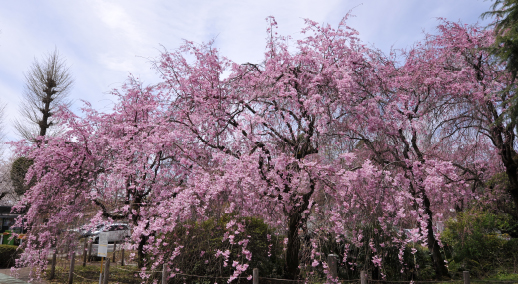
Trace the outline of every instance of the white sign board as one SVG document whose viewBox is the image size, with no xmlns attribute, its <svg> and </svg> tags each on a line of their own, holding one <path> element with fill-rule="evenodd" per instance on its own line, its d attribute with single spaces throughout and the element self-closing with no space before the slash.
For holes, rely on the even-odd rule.
<svg viewBox="0 0 518 284">
<path fill-rule="evenodd" d="M 108 247 L 108 233 L 106 232 L 101 232 L 99 236 L 98 252 L 97 256 L 102 257 L 107 257 Z"/>
</svg>

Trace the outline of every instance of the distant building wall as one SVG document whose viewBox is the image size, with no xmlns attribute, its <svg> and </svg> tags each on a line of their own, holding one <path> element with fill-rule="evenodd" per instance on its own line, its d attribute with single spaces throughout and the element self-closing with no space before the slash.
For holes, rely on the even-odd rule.
<svg viewBox="0 0 518 284">
<path fill-rule="evenodd" d="M 16 216 L 17 217 L 21 215 L 22 214 L 11 213 L 12 206 L 0 206 L 0 233 L 2 233 L 11 228 L 14 224 Z"/>
</svg>

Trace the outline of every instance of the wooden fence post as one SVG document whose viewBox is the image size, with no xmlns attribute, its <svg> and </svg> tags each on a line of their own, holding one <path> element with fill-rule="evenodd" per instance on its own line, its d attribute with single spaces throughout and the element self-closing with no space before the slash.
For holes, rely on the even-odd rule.
<svg viewBox="0 0 518 284">
<path fill-rule="evenodd" d="M 52 259 L 51 268 L 50 272 L 49 279 L 50 280 L 54 279 L 55 275 L 55 270 L 57 254 L 57 248 L 56 248 L 53 254 Z"/>
<path fill-rule="evenodd" d="M 113 253 L 113 257 L 112 262 L 115 263 L 116 263 L 116 257 L 115 259 L 116 255 L 115 254 L 116 250 L 117 242 L 114 242 Z"/>
<path fill-rule="evenodd" d="M 253 271 L 253 284 L 259 284 L 259 272 L 258 268 L 254 268 Z"/>
<path fill-rule="evenodd" d="M 329 271 L 331 277 L 335 279 L 338 277 L 337 268 L 337 255 L 333 254 L 329 254 L 327 260 L 328 267 Z"/>
<path fill-rule="evenodd" d="M 87 247 L 88 243 L 87 242 L 87 238 L 85 237 L 84 245 L 83 254 L 83 262 L 82 266 L 84 267 L 86 266 L 87 256 Z"/>
<path fill-rule="evenodd" d="M 110 259 L 108 258 L 106 258 L 106 260 L 104 270 L 103 284 L 108 284 L 109 276 Z"/>
<path fill-rule="evenodd" d="M 93 244 L 92 243 L 94 242 L 90 241 L 89 240 L 88 251 L 88 262 L 91 262 L 92 260 L 92 246 Z"/>
<path fill-rule="evenodd" d="M 72 284 L 73 282 L 73 276 L 75 260 L 75 250 L 71 255 L 71 260 L 69 273 L 68 284 Z"/>
<path fill-rule="evenodd" d="M 162 277 L 162 282 L 160 283 L 165 284 L 167 283 L 167 264 L 165 263 L 163 264 Z"/>
<path fill-rule="evenodd" d="M 464 284 L 470 284 L 470 278 L 469 271 L 463 271 L 463 278 Z"/>
<path fill-rule="evenodd" d="M 360 272 L 361 284 L 367 284 L 367 278 L 366 271 L 363 270 Z"/>
<path fill-rule="evenodd" d="M 124 266 L 124 251 L 125 253 L 124 247 L 122 247 L 121 252 L 121 266 Z"/>
</svg>

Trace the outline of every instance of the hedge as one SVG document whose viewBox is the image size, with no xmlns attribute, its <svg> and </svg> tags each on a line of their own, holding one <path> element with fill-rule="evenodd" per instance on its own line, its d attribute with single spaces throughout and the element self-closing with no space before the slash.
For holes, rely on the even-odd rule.
<svg viewBox="0 0 518 284">
<path fill-rule="evenodd" d="M 10 245 L 0 245 L 0 268 L 7 268 L 11 267 L 15 265 L 15 258 L 19 255 L 18 246 Z"/>
</svg>

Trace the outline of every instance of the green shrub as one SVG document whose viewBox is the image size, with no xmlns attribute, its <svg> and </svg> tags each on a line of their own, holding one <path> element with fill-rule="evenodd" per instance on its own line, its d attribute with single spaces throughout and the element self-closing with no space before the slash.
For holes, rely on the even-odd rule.
<svg viewBox="0 0 518 284">
<path fill-rule="evenodd" d="M 19 255 L 18 247 L 13 245 L 0 245 L 0 268 L 8 268 L 14 266 L 16 257 Z"/>
<path fill-rule="evenodd" d="M 460 213 L 454 219 L 450 219 L 446 224 L 446 228 L 442 235 L 442 240 L 446 245 L 446 252 L 449 259 L 450 267 L 450 271 L 454 277 L 460 277 L 461 271 L 469 270 L 471 275 L 475 277 L 482 277 L 497 273 L 503 273 L 514 270 L 518 256 L 518 239 L 509 239 L 509 235 L 500 233 L 502 226 L 508 226 L 508 217 L 484 211 L 471 210 L 471 211 Z"/>
<path fill-rule="evenodd" d="M 226 215 L 220 219 L 211 219 L 201 222 L 193 222 L 182 226 L 172 233 L 165 236 L 164 242 L 168 243 L 167 250 L 172 251 L 179 246 L 183 246 L 180 255 L 174 259 L 174 266 L 179 269 L 182 273 L 194 275 L 202 275 L 210 277 L 228 277 L 234 269 L 232 262 L 248 263 L 250 267 L 241 275 L 250 276 L 253 268 L 258 268 L 264 277 L 281 277 L 283 273 L 282 244 L 282 237 L 277 237 L 261 219 L 253 217 L 241 218 L 233 218 L 238 222 L 244 224 L 245 232 L 234 235 L 234 242 L 237 243 L 245 238 L 249 239 L 247 248 L 252 254 L 251 261 L 246 260 L 243 254 L 241 245 L 231 245 L 228 240 L 223 241 L 224 236 L 227 231 L 226 226 L 232 217 Z M 230 257 L 225 267 L 223 257 L 214 257 L 217 250 L 223 251 L 230 250 Z M 184 279 L 189 283 L 195 279 Z"/>
<path fill-rule="evenodd" d="M 338 243 L 332 235 L 328 235 L 326 239 L 321 241 L 323 245 L 322 249 L 323 255 L 327 255 L 331 253 L 338 255 L 338 274 L 340 279 L 356 279 L 360 278 L 360 271 L 364 270 L 375 280 L 382 280 L 382 275 L 386 275 L 386 280 L 394 281 L 429 280 L 435 278 L 435 272 L 428 248 L 415 243 L 409 243 L 404 247 L 403 262 L 399 258 L 399 244 L 393 242 L 394 237 L 383 232 L 380 225 L 365 225 L 361 226 L 363 238 L 362 246 L 357 246 L 349 240 L 343 240 Z M 382 256 L 383 261 L 381 269 L 375 266 L 371 260 L 374 255 Z M 398 229 L 394 227 L 394 231 L 388 232 L 395 235 Z M 347 258 L 346 263 L 342 260 L 347 252 Z M 377 249 L 375 254 L 371 248 L 371 245 Z M 325 279 L 325 275 L 321 274 L 320 277 Z"/>
</svg>

